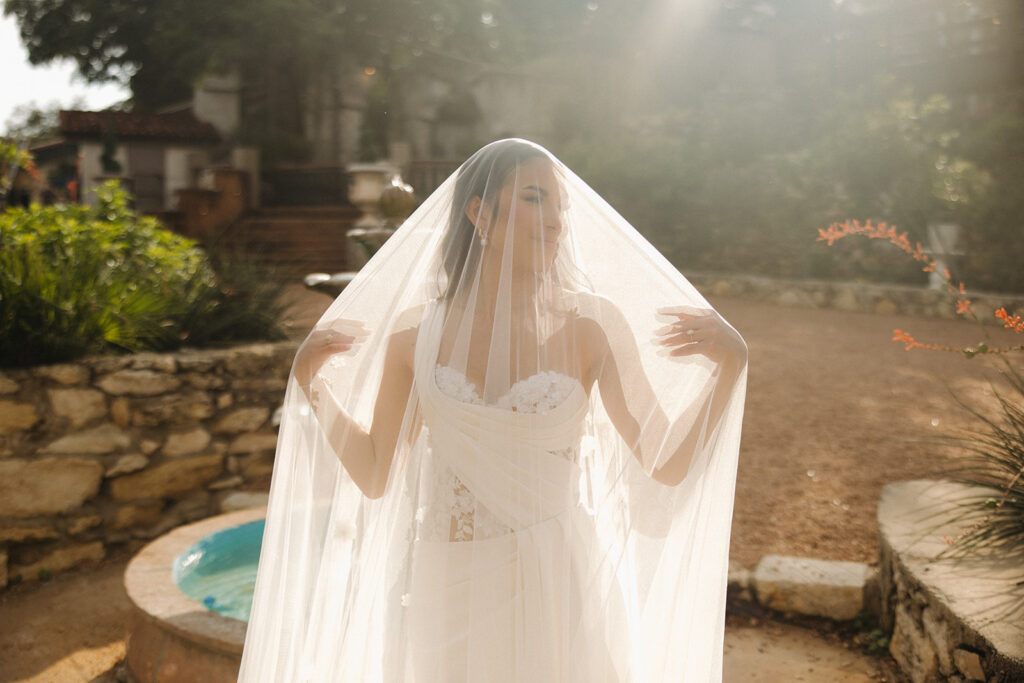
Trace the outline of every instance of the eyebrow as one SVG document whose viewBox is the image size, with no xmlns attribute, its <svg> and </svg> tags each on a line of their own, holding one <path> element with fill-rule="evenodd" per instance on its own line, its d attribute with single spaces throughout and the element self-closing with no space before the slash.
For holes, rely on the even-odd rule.
<svg viewBox="0 0 1024 683">
<path fill-rule="evenodd" d="M 533 190 L 539 192 L 541 195 L 546 197 L 549 194 L 547 190 L 536 185 L 529 185 L 522 188 L 524 190 Z"/>
</svg>

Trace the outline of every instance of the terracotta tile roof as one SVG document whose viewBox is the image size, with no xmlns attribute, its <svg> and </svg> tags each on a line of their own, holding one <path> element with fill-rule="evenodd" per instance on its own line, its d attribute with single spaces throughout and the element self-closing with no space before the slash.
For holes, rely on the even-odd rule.
<svg viewBox="0 0 1024 683">
<path fill-rule="evenodd" d="M 92 138 L 102 138 L 108 126 L 112 126 L 117 137 L 127 139 L 146 139 L 183 142 L 215 143 L 220 141 L 220 137 L 213 125 L 198 120 L 189 109 L 166 113 L 136 113 L 109 111 L 85 111 L 63 110 L 59 112 L 60 134 L 67 137 Z"/>
</svg>

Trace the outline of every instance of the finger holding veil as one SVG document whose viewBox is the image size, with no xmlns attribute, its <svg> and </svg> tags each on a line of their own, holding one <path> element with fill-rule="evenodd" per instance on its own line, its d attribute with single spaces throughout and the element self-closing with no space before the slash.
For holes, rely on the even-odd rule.
<svg viewBox="0 0 1024 683">
<path fill-rule="evenodd" d="M 512 138 L 489 144 L 472 156 L 422 204 L 373 257 L 317 323 L 297 354 L 285 399 L 262 549 L 239 680 L 423 683 L 462 681 L 720 681 L 729 534 L 746 378 L 746 347 L 741 337 L 638 232 L 552 154 L 536 144 Z"/>
</svg>

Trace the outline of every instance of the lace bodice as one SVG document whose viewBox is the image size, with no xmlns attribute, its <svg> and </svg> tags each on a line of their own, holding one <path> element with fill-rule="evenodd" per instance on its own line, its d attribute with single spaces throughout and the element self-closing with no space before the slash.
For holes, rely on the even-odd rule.
<svg viewBox="0 0 1024 683">
<path fill-rule="evenodd" d="M 416 511 L 420 538 L 437 541 L 470 541 L 506 535 L 512 531 L 479 502 L 446 464 L 436 458 L 437 465 L 425 504 Z M 515 383 L 506 394 L 490 405 L 515 412 L 526 413 L 543 413 L 557 407 L 566 400 L 579 385 L 578 380 L 557 372 L 545 371 Z M 439 390 L 456 400 L 476 405 L 486 405 L 473 384 L 460 371 L 440 365 L 435 368 L 434 379 Z M 568 448 L 551 452 L 569 459 L 575 459 L 576 448 Z"/>
</svg>

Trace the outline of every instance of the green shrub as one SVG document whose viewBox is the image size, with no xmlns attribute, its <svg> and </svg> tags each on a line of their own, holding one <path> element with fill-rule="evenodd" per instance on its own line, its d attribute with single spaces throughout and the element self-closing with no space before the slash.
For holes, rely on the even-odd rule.
<svg viewBox="0 0 1024 683">
<path fill-rule="evenodd" d="M 244 284 L 259 283 L 254 294 L 238 295 L 239 284 L 222 282 L 209 257 L 193 242 L 162 228 L 156 219 L 137 215 L 128 207 L 128 195 L 113 182 L 99 187 L 95 206 L 67 205 L 10 209 L 0 216 L 0 366 L 27 365 L 65 361 L 87 353 L 114 351 L 170 350 L 185 344 L 196 345 L 243 339 L 271 339 L 283 337 L 274 314 L 280 311 L 276 291 L 271 291 L 265 277 L 250 277 Z"/>
</svg>

